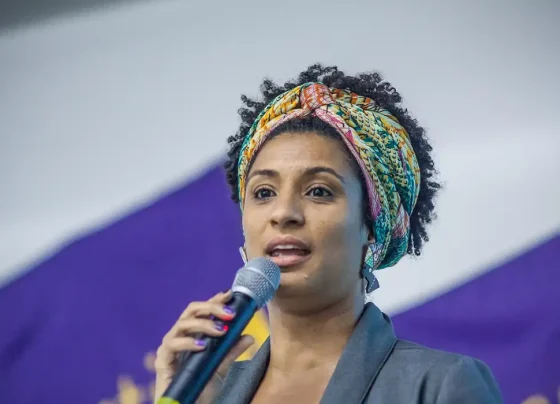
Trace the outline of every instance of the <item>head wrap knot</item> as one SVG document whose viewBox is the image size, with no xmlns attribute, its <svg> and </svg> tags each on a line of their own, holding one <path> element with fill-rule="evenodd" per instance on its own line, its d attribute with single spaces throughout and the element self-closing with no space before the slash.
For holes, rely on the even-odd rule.
<svg viewBox="0 0 560 404">
<path fill-rule="evenodd" d="M 276 97 L 258 116 L 248 132 L 242 145 L 238 164 L 239 186 L 238 191 L 242 209 L 245 193 L 245 183 L 248 169 L 252 160 L 270 133 L 277 127 L 288 120 L 315 116 L 334 127 L 358 164 L 365 178 L 369 207 L 373 218 L 374 252 L 374 268 L 379 269 L 392 266 L 397 263 L 407 250 L 410 231 L 409 220 L 418 197 L 420 182 L 420 171 L 417 160 L 406 131 L 389 111 L 379 107 L 372 99 L 344 90 L 329 87 L 320 83 L 307 83 L 296 87 Z"/>
</svg>

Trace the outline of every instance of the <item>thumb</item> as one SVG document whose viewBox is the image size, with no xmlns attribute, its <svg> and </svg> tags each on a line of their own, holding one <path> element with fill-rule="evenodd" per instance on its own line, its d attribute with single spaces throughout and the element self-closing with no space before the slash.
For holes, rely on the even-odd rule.
<svg viewBox="0 0 560 404">
<path fill-rule="evenodd" d="M 243 335 L 236 344 L 231 350 L 222 362 L 217 372 L 223 378 L 226 374 L 229 368 L 233 362 L 251 346 L 255 343 L 255 339 L 250 335 Z"/>
</svg>

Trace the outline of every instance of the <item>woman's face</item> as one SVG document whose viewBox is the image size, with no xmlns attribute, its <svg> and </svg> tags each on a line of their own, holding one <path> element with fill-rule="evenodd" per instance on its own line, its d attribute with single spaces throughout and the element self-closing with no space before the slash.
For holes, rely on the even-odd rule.
<svg viewBox="0 0 560 404">
<path fill-rule="evenodd" d="M 285 133 L 271 139 L 265 143 L 255 159 L 248 175 L 244 205 L 243 224 L 245 235 L 245 247 L 249 259 L 260 256 L 266 256 L 276 262 L 282 270 L 280 287 L 277 298 L 310 297 L 320 304 L 329 304 L 361 290 L 361 280 L 360 273 L 363 260 L 364 248 L 368 241 L 368 231 L 363 221 L 362 208 L 362 194 L 359 178 L 350 165 L 342 143 L 332 138 L 312 133 Z"/>
</svg>

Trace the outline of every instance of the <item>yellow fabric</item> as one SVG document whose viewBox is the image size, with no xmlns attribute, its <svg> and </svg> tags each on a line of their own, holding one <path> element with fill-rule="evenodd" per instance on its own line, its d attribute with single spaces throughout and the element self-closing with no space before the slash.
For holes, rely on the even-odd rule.
<svg viewBox="0 0 560 404">
<path fill-rule="evenodd" d="M 267 316 L 264 310 L 259 310 L 253 317 L 243 332 L 243 334 L 247 334 L 253 336 L 255 339 L 255 344 L 251 347 L 236 360 L 247 360 L 251 358 L 257 351 L 267 339 L 269 335 L 269 331 L 268 322 Z"/>
</svg>

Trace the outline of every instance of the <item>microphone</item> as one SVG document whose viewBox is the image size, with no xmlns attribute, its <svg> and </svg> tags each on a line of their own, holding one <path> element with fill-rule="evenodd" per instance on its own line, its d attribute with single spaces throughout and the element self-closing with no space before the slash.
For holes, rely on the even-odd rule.
<svg viewBox="0 0 560 404">
<path fill-rule="evenodd" d="M 279 287 L 280 279 L 280 268 L 272 261 L 262 256 L 249 261 L 244 267 L 237 271 L 232 288 L 233 295 L 227 305 L 233 308 L 236 314 L 233 320 L 223 322 L 228 327 L 228 331 L 222 337 L 213 337 L 198 335 L 197 338 L 205 340 L 206 348 L 202 351 L 181 353 L 179 360 L 180 365 L 177 372 L 164 394 L 157 402 L 157 404 L 194 404 L 196 400 L 227 354 L 240 338 L 241 334 L 256 311 L 264 306 L 273 296 Z"/>
</svg>

